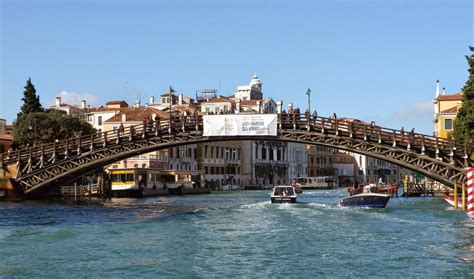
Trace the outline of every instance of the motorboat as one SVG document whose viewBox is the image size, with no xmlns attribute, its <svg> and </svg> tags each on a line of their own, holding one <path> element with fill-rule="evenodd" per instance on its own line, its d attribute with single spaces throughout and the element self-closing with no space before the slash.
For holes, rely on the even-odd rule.
<svg viewBox="0 0 474 279">
<path fill-rule="evenodd" d="M 274 187 L 272 192 L 271 195 L 271 203 L 296 203 L 297 195 L 295 188 L 293 186 L 283 185 L 279 185 Z"/>
<path fill-rule="evenodd" d="M 378 188 L 372 185 L 369 185 L 359 188 L 358 188 L 351 192 L 349 197 L 344 198 L 339 201 L 340 206 L 364 207 L 373 208 L 384 208 L 390 199 L 390 195 L 384 194 L 378 192 Z"/>
<path fill-rule="evenodd" d="M 450 196 L 445 196 L 442 198 L 452 206 L 455 206 L 455 202 L 454 197 Z M 458 206 L 461 206 L 462 204 L 462 198 L 460 197 L 458 197 Z"/>
</svg>

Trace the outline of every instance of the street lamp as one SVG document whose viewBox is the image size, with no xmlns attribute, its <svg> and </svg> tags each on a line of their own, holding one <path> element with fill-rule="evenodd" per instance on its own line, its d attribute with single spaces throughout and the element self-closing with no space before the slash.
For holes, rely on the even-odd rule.
<svg viewBox="0 0 474 279">
<path fill-rule="evenodd" d="M 308 94 L 308 109 L 309 113 L 311 113 L 310 102 L 311 89 L 309 88 L 308 87 L 306 94 L 307 96 Z"/>
</svg>

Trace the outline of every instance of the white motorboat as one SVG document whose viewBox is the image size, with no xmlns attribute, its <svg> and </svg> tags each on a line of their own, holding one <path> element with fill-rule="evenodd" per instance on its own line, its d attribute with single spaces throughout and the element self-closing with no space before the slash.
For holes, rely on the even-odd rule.
<svg viewBox="0 0 474 279">
<path fill-rule="evenodd" d="M 272 191 L 271 198 L 271 202 L 274 203 L 296 203 L 297 195 L 295 188 L 292 186 L 283 185 L 275 186 Z"/>
</svg>

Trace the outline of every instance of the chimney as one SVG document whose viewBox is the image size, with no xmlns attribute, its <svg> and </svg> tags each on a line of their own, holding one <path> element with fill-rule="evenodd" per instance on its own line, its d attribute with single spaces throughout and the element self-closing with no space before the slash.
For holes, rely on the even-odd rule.
<svg viewBox="0 0 474 279">
<path fill-rule="evenodd" d="M 446 95 L 445 91 L 445 87 L 443 87 L 442 92 L 443 97 L 445 95 Z"/>
<path fill-rule="evenodd" d="M 82 100 L 81 103 L 81 107 L 82 109 L 86 109 L 87 108 L 86 104 L 86 100 Z"/>
<path fill-rule="evenodd" d="M 155 101 L 154 96 L 151 96 L 149 99 L 149 104 L 152 105 L 156 102 Z"/>
<path fill-rule="evenodd" d="M 240 98 L 236 100 L 236 109 L 235 113 L 237 113 L 237 114 L 241 112 L 241 102 Z"/>
<path fill-rule="evenodd" d="M 152 120 L 155 120 L 157 115 L 156 113 L 152 113 Z"/>
<path fill-rule="evenodd" d="M 126 122 L 126 113 L 123 113 L 121 114 L 122 118 L 122 122 Z"/>
<path fill-rule="evenodd" d="M 278 114 L 282 113 L 283 104 L 283 100 L 282 102 L 281 100 L 277 102 L 277 113 L 280 113 Z"/>
<path fill-rule="evenodd" d="M 436 98 L 440 95 L 439 80 L 437 80 L 436 83 Z"/>
<path fill-rule="evenodd" d="M 258 113 L 262 113 L 262 108 L 260 99 L 259 101 L 258 99 L 256 103 L 258 108 Z"/>
<path fill-rule="evenodd" d="M 61 105 L 61 97 L 56 97 L 56 107 L 60 107 Z"/>
<path fill-rule="evenodd" d="M 288 106 L 288 112 L 290 112 L 293 108 L 293 104 L 291 103 L 289 103 Z"/>
<path fill-rule="evenodd" d="M 135 107 L 138 108 L 140 107 L 140 100 L 137 100 L 135 104 Z"/>
<path fill-rule="evenodd" d="M 182 105 L 183 103 L 183 94 L 179 94 L 178 97 L 178 105 Z"/>
</svg>

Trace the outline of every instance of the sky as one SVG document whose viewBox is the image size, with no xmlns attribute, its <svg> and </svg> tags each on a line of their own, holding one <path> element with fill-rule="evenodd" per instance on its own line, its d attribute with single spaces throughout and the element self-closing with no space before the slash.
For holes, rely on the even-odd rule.
<svg viewBox="0 0 474 279">
<path fill-rule="evenodd" d="M 0 117 L 11 123 L 20 109 L 26 81 L 30 76 L 44 107 L 54 104 L 55 96 L 61 96 L 64 103 L 79 104 L 84 98 L 92 107 L 103 105 L 110 100 L 126 100 L 130 105 L 139 97 L 143 103 L 168 91 L 170 84 L 179 93 L 193 98 L 199 89 L 218 89 L 220 95 L 231 96 L 238 86 L 248 84 L 255 73 L 262 80 L 264 97 L 283 101 L 285 108 L 290 102 L 304 110 L 308 107 L 307 88 L 311 88 L 311 110 L 317 109 L 319 115 L 357 118 L 390 128 L 415 128 L 417 132 L 433 134 L 433 101 L 437 79 L 449 94 L 460 92 L 468 77 L 466 55 L 470 54 L 468 47 L 474 45 L 474 8 L 472 0 L 283 0 L 268 1 L 260 0 L 225 1 L 213 0 L 135 0 L 0 0 Z"/>
</svg>

